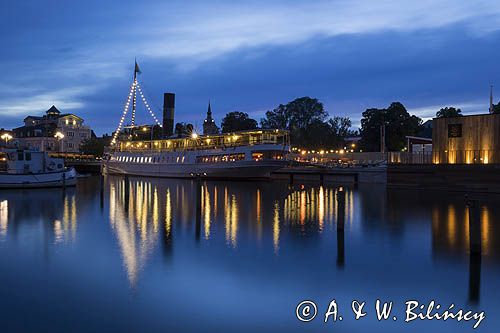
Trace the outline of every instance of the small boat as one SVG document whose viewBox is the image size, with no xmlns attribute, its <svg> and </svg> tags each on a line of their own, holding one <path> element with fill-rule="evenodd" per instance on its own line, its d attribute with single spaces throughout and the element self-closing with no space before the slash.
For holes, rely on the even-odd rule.
<svg viewBox="0 0 500 333">
<path fill-rule="evenodd" d="M 65 168 L 63 159 L 50 157 L 48 153 L 31 150 L 6 149 L 2 152 L 6 161 L 6 172 L 0 172 L 0 188 L 36 188 L 57 187 L 72 186 L 76 185 L 77 174 L 74 168 Z"/>
</svg>

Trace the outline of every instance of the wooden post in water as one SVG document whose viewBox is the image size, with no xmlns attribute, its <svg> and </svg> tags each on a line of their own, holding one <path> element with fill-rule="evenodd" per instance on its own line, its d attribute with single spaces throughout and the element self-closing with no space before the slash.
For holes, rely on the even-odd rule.
<svg viewBox="0 0 500 333">
<path fill-rule="evenodd" d="M 472 252 L 470 256 L 469 271 L 469 302 L 473 304 L 477 304 L 480 299 L 480 287 L 481 265 L 481 254 L 472 254 Z"/>
<path fill-rule="evenodd" d="M 336 195 L 337 205 L 337 267 L 344 267 L 345 251 L 344 241 L 345 233 L 344 235 L 345 213 L 345 192 L 342 186 L 337 191 L 337 197 Z"/>
<path fill-rule="evenodd" d="M 343 188 L 344 187 L 340 187 L 337 192 L 337 230 L 338 232 L 342 231 L 343 232 L 344 231 L 345 213 L 345 192 Z"/>
<path fill-rule="evenodd" d="M 481 218 L 480 205 L 478 200 L 473 200 L 467 199 L 467 203 L 469 216 L 469 247 L 470 251 L 469 272 L 469 302 L 476 304 L 479 302 L 480 296 L 480 286 L 481 264 L 481 254 L 482 250 L 481 239 Z"/>
<path fill-rule="evenodd" d="M 324 184 L 324 173 L 320 172 L 319 177 L 320 175 L 320 186 L 323 186 Z"/>
<path fill-rule="evenodd" d="M 477 200 L 468 200 L 467 202 L 469 214 L 469 228 L 470 250 L 470 254 L 481 255 L 481 217 L 479 201 Z"/>
<path fill-rule="evenodd" d="M 128 212 L 129 208 L 129 203 L 130 189 L 130 185 L 129 178 L 128 174 L 125 174 L 124 180 L 125 200 L 125 212 Z"/>
<path fill-rule="evenodd" d="M 104 177 L 102 173 L 100 175 L 100 207 L 101 211 L 103 210 L 104 202 Z"/>
<path fill-rule="evenodd" d="M 195 236 L 197 241 L 201 240 L 200 239 L 201 231 L 201 211 L 202 191 L 201 179 L 200 175 L 197 175 L 196 178 L 196 214 L 196 227 Z"/>
<path fill-rule="evenodd" d="M 289 184 L 292 188 L 294 184 L 294 175 L 295 174 L 291 173 L 289 175 Z"/>
</svg>

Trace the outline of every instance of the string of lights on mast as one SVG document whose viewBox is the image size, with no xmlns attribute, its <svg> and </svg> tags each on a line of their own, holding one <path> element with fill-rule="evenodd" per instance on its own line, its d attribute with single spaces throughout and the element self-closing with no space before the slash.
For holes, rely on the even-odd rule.
<svg viewBox="0 0 500 333">
<path fill-rule="evenodd" d="M 162 125 L 151 108 L 145 97 L 143 92 L 136 77 L 136 74 L 141 72 L 140 71 L 136 61 L 135 65 L 134 80 L 132 84 L 125 104 L 124 109 L 117 128 L 113 136 L 111 143 L 112 145 L 116 144 L 117 138 L 123 127 L 123 124 L 128 113 L 131 102 L 133 105 L 132 117 L 131 122 L 132 126 L 135 126 L 135 122 L 136 102 L 137 90 L 139 93 L 144 105 L 158 126 L 162 127 Z"/>
</svg>

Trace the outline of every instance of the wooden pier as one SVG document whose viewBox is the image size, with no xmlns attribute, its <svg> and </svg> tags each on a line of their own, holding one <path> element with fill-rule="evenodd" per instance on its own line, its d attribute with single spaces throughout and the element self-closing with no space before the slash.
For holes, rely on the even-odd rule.
<svg viewBox="0 0 500 333">
<path fill-rule="evenodd" d="M 281 180 L 287 180 L 292 184 L 297 181 L 304 182 L 317 182 L 321 185 L 329 182 L 333 183 L 337 182 L 350 183 L 386 183 L 386 170 L 385 166 L 369 167 L 354 166 L 350 167 L 331 167 L 309 166 L 294 166 L 296 167 L 284 168 L 276 171 L 272 173 L 271 178 Z"/>
</svg>

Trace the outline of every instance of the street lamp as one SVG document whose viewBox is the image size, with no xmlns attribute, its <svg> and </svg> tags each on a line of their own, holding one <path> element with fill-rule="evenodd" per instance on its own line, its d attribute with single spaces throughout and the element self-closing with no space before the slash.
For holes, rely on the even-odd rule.
<svg viewBox="0 0 500 333">
<path fill-rule="evenodd" d="M 62 145 L 63 147 L 62 143 L 62 139 L 65 137 L 63 133 L 59 131 L 57 131 L 54 136 L 59 142 L 60 148 L 59 146 L 59 150 L 61 153 L 63 149 Z"/>
<path fill-rule="evenodd" d="M 5 133 L 1 135 L 0 138 L 3 140 L 5 140 L 5 146 L 7 146 L 8 141 L 9 141 L 14 137 L 8 133 Z"/>
</svg>

